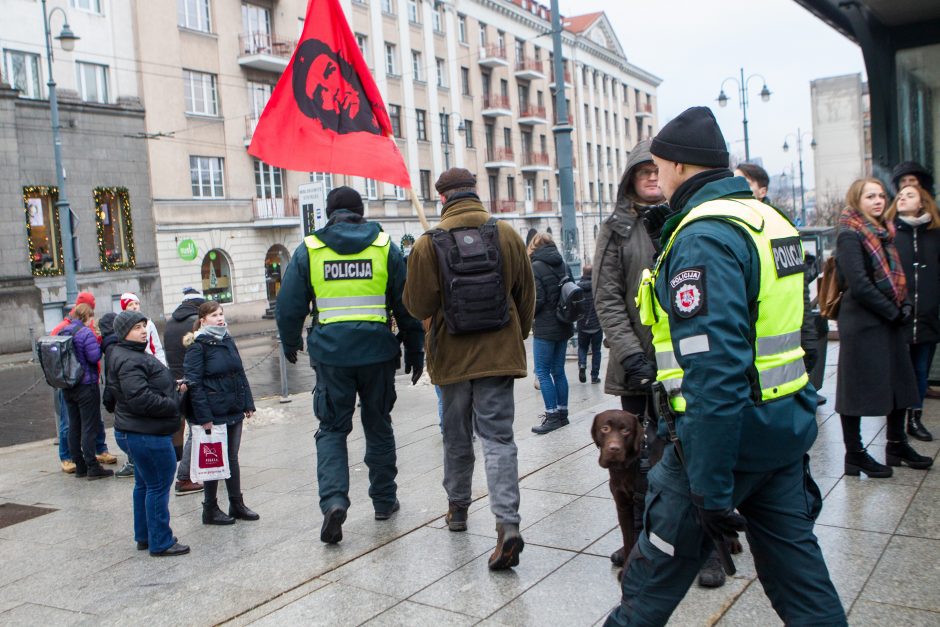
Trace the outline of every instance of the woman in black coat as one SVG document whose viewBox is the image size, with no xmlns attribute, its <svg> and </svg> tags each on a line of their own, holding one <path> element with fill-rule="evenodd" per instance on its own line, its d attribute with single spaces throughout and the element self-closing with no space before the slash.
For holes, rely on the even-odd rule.
<svg viewBox="0 0 940 627">
<path fill-rule="evenodd" d="M 535 282 L 536 295 L 535 314 L 532 327 L 534 368 L 546 410 L 542 423 L 531 429 L 538 434 L 545 434 L 568 424 L 568 383 L 565 371 L 567 341 L 574 335 L 573 324 L 560 321 L 555 314 L 561 292 L 561 282 L 566 277 L 571 278 L 570 271 L 558 251 L 549 233 L 540 232 L 533 237 L 528 246 Z"/>
<path fill-rule="evenodd" d="M 199 307 L 193 334 L 183 340 L 189 345 L 184 358 L 185 378 L 189 386 L 192 411 L 187 419 L 210 432 L 213 424 L 227 424 L 227 448 L 231 476 L 225 480 L 230 506 L 228 516 L 217 505 L 218 480 L 205 482 L 202 522 L 211 526 L 232 524 L 237 520 L 258 520 L 260 516 L 245 506 L 240 486 L 240 473 L 238 455 L 244 418 L 249 417 L 255 412 L 255 406 L 242 362 L 234 341 L 228 331 L 221 305 L 214 301 L 207 301 Z"/>
<path fill-rule="evenodd" d="M 114 431 L 121 434 L 135 463 L 133 500 L 134 508 L 134 532 L 138 550 L 149 550 L 152 556 L 174 556 L 189 553 L 189 547 L 178 543 L 169 524 L 169 495 L 176 468 L 176 458 L 171 438 L 179 425 L 178 386 L 168 368 L 148 351 L 148 319 L 138 312 L 128 310 L 121 313 L 114 319 L 113 328 L 118 343 L 108 349 L 106 396 L 114 405 Z"/>
<path fill-rule="evenodd" d="M 911 406 L 907 411 L 906 432 L 914 438 L 924 441 L 932 441 L 932 435 L 922 424 L 922 409 L 927 387 L 929 371 L 937 343 L 940 339 L 940 212 L 928 191 L 918 186 L 906 186 L 899 191 L 886 215 L 886 219 L 894 222 L 897 232 L 895 240 L 907 281 L 909 298 L 913 306 L 913 322 L 909 339 L 910 345 L 910 355 L 917 381 L 919 402 Z"/>
<path fill-rule="evenodd" d="M 904 463 L 913 468 L 928 468 L 933 460 L 918 454 L 909 444 L 904 432 L 905 409 L 916 403 L 918 394 L 906 340 L 907 327 L 912 323 L 913 307 L 907 299 L 907 284 L 894 242 L 894 224 L 885 221 L 886 197 L 883 185 L 876 179 L 860 179 L 852 184 L 846 196 L 846 206 L 840 217 L 840 232 L 837 239 L 836 260 L 841 284 L 845 286 L 838 317 L 840 340 L 836 408 L 841 417 L 845 448 L 845 474 L 857 476 L 862 471 L 870 477 L 890 477 L 893 467 Z M 863 447 L 860 429 L 861 415 L 887 415 L 886 466 L 875 461 Z"/>
</svg>

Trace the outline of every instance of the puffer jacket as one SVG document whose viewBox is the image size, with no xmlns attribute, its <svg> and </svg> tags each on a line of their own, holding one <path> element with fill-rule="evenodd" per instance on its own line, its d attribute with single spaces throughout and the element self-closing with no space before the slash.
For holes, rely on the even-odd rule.
<svg viewBox="0 0 940 627">
<path fill-rule="evenodd" d="M 206 301 L 199 298 L 183 301 L 173 312 L 166 324 L 164 336 L 164 348 L 167 365 L 176 379 L 183 378 L 183 367 L 186 348 L 183 344 L 184 337 L 193 332 L 193 327 L 198 317 L 198 307 Z"/>
<path fill-rule="evenodd" d="M 532 267 L 535 280 L 535 314 L 533 326 L 533 338 L 553 341 L 561 341 L 569 339 L 573 334 L 573 324 L 559 321 L 556 312 L 561 290 L 561 282 L 565 276 L 570 277 L 570 272 L 555 244 L 546 244 L 533 251 L 531 255 Z"/>
<path fill-rule="evenodd" d="M 654 266 L 657 250 L 641 219 L 641 212 L 650 208 L 639 203 L 632 185 L 633 170 L 638 166 L 652 160 L 647 142 L 643 142 L 634 149 L 622 178 L 614 211 L 602 224 L 598 234 L 593 265 L 593 296 L 598 318 L 605 335 L 604 343 L 610 350 L 605 381 L 605 393 L 618 396 L 645 394 L 644 390 L 634 390 L 627 387 L 625 373 L 621 364 L 625 358 L 639 352 L 645 353 L 650 360 L 654 359 L 651 328 L 641 324 L 635 300 L 643 270 Z"/>
<path fill-rule="evenodd" d="M 154 435 L 172 435 L 179 427 L 178 396 L 175 381 L 168 368 L 148 351 L 148 343 L 121 340 L 109 349 L 107 359 L 107 380 L 106 393 L 115 400 L 114 413 L 114 426 L 118 431 Z"/>
<path fill-rule="evenodd" d="M 913 344 L 923 343 L 928 344 L 940 341 L 940 229 L 929 229 L 929 223 L 914 226 L 898 218 L 895 223 L 896 227 L 895 242 L 907 280 L 908 297 L 914 308 L 914 322 L 910 327 L 909 342 Z"/>
<path fill-rule="evenodd" d="M 198 333 L 192 336 L 187 335 L 183 340 L 188 346 L 184 359 L 184 374 L 188 384 L 192 413 L 186 417 L 189 421 L 200 425 L 209 423 L 232 425 L 242 421 L 246 411 L 255 411 L 253 398 L 241 359 L 232 337 L 227 334 L 221 341 L 206 333 Z"/>
<path fill-rule="evenodd" d="M 594 304 L 592 296 L 593 292 L 593 282 L 591 276 L 584 276 L 578 281 L 578 285 L 582 290 L 585 295 L 587 310 L 584 317 L 579 320 L 576 324 L 576 328 L 579 333 L 593 333 L 601 330 L 600 324 Z"/>
<path fill-rule="evenodd" d="M 100 340 L 93 330 L 78 320 L 74 320 L 54 335 L 73 335 L 73 343 L 78 359 L 84 370 L 83 376 L 79 384 L 84 385 L 98 384 L 99 378 L 98 363 L 102 356 Z"/>
</svg>

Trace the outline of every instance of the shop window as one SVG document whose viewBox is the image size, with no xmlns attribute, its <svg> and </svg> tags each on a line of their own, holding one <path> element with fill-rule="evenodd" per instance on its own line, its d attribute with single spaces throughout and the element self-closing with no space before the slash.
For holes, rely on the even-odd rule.
<svg viewBox="0 0 940 627">
<path fill-rule="evenodd" d="M 102 269 L 111 271 L 136 267 L 136 263 L 130 202 L 128 190 L 122 187 L 110 188 L 98 187 L 93 190 L 94 201 L 96 209 L 96 228 L 100 262 Z"/>
<path fill-rule="evenodd" d="M 55 205 L 58 199 L 57 187 L 27 186 L 23 188 L 23 195 L 29 259 L 32 274 L 36 276 L 52 276 L 61 274 L 63 270 L 62 263 L 63 258 L 58 209 Z"/>
<path fill-rule="evenodd" d="M 217 249 L 208 252 L 203 259 L 201 271 L 202 277 L 202 289 L 205 299 L 223 303 L 233 303 L 233 296 L 230 264 L 225 253 Z"/>
</svg>

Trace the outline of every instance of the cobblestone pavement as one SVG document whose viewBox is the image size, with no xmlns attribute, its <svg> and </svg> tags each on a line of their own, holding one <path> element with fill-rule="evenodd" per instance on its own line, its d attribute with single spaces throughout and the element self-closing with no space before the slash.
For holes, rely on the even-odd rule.
<svg viewBox="0 0 940 627">
<path fill-rule="evenodd" d="M 171 497 L 172 526 L 179 539 L 193 548 L 189 556 L 158 560 L 134 549 L 130 481 L 120 479 L 86 482 L 60 473 L 48 440 L 0 449 L 0 503 L 39 505 L 56 511 L 0 529 L 0 625 L 211 625 L 215 624 L 434 625 L 597 625 L 619 598 L 619 586 L 607 555 L 619 545 L 615 510 L 588 431 L 594 412 L 618 405 L 599 385 L 577 384 L 575 365 L 570 362 L 572 425 L 541 437 L 530 432 L 542 404 L 530 377 L 516 382 L 516 395 L 523 529 L 526 545 L 519 567 L 509 572 L 489 573 L 485 563 L 496 539 L 479 452 L 468 533 L 448 533 L 441 518 L 448 504 L 442 488 L 441 445 L 433 387 L 399 380 L 395 421 L 398 453 L 400 512 L 387 522 L 375 522 L 368 496 L 361 426 L 349 436 L 352 504 L 341 544 L 331 547 L 320 543 L 313 433 L 316 428 L 308 392 L 294 396 L 288 405 L 266 399 L 244 431 L 242 455 L 245 501 L 262 516 L 259 522 L 212 528 L 200 524 L 200 496 Z M 811 453 L 813 471 L 826 500 L 816 529 L 835 583 L 853 625 L 940 625 L 940 481 L 938 473 L 898 469 L 892 479 L 873 480 L 842 476 L 841 428 L 830 404 L 819 410 L 820 435 Z M 671 625 L 778 625 L 746 552 L 737 558 L 738 574 L 717 591 L 693 587 L 672 618 Z M 884 420 L 864 419 L 863 434 L 875 458 L 884 458 Z M 940 432 L 940 402 L 928 401 L 925 423 Z M 831 364 L 823 393 L 834 398 L 834 368 Z M 917 450 L 936 456 L 940 443 L 916 443 Z"/>
</svg>

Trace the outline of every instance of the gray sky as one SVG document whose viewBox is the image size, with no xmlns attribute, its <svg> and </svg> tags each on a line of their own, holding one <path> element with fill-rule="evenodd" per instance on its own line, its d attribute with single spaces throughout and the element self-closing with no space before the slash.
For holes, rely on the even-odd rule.
<svg viewBox="0 0 940 627">
<path fill-rule="evenodd" d="M 664 79 L 658 90 L 659 116 L 661 125 L 691 105 L 707 105 L 713 109 L 734 154 L 744 155 L 742 120 L 736 85 L 729 80 L 724 89 L 730 100 L 725 108 L 719 108 L 715 100 L 724 78 L 738 75 L 742 65 L 747 75 L 762 74 L 773 94 L 766 104 L 757 95 L 764 83 L 757 77 L 749 82 L 748 124 L 752 159 L 760 156 L 770 174 L 778 174 L 797 162 L 794 137 L 790 137 L 791 151 L 783 153 L 784 138 L 798 130 L 811 131 L 812 123 L 809 82 L 817 78 L 865 71 L 860 48 L 791 0 L 559 0 L 563 16 L 605 10 L 630 62 Z M 807 135 L 804 144 L 804 166 L 807 190 L 813 187 L 812 156 Z"/>
</svg>

